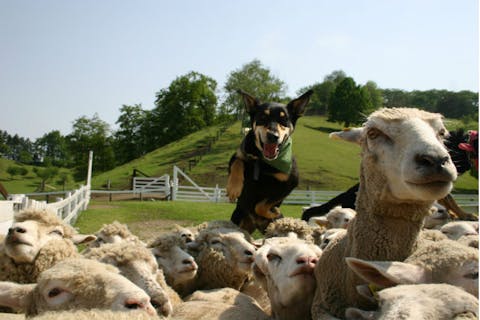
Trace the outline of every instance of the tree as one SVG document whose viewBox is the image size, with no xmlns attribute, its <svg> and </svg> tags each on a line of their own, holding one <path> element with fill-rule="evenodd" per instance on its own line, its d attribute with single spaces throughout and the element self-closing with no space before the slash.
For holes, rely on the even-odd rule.
<svg viewBox="0 0 480 320">
<path fill-rule="evenodd" d="M 272 75 L 270 70 L 262 65 L 262 63 L 256 59 L 251 62 L 244 65 L 240 68 L 230 73 L 224 86 L 224 89 L 226 93 L 226 98 L 222 106 L 222 113 L 233 114 L 240 120 L 244 114 L 244 104 L 237 90 L 241 89 L 262 101 L 281 100 L 285 98 L 287 87 L 283 81 Z"/>
<path fill-rule="evenodd" d="M 146 120 L 147 112 L 143 110 L 141 104 L 137 104 L 132 106 L 127 105 L 123 105 L 120 109 L 121 114 L 116 122 L 119 126 L 119 129 L 114 133 L 115 143 L 114 147 L 116 156 L 117 163 L 122 164 L 137 158 L 144 154 L 146 149 L 145 136 L 143 135 L 142 128 Z"/>
<path fill-rule="evenodd" d="M 345 127 L 349 127 L 352 124 L 358 124 L 362 122 L 366 113 L 367 113 L 370 106 L 367 95 L 361 87 L 356 85 L 354 80 L 350 77 L 347 77 L 339 83 L 332 95 L 330 101 L 331 101 L 328 116 L 328 121 L 344 122 Z"/>
<path fill-rule="evenodd" d="M 67 136 L 67 141 L 68 147 L 75 169 L 75 177 L 78 181 L 87 176 L 88 156 L 90 149 L 94 153 L 93 166 L 93 171 L 103 172 L 113 168 L 115 164 L 115 159 L 113 149 L 113 140 L 110 134 L 110 129 L 109 125 L 98 117 L 97 113 L 90 119 L 85 116 L 83 116 L 75 120 L 73 124 L 73 132 Z"/>
<path fill-rule="evenodd" d="M 45 192 L 46 182 L 56 176 L 59 170 L 58 168 L 54 167 L 48 167 L 42 168 L 34 167 L 33 171 L 41 180 L 39 188 L 39 192 Z"/>
<path fill-rule="evenodd" d="M 193 132 L 214 124 L 216 112 L 217 99 L 215 93 L 217 84 L 215 80 L 209 77 L 196 72 L 191 72 L 175 79 L 168 88 L 160 90 L 156 95 L 155 108 L 152 112 L 148 114 L 146 126 L 148 127 L 149 146 L 150 150 L 154 149 L 183 137 Z"/>
<path fill-rule="evenodd" d="M 35 141 L 35 145 L 36 149 L 43 161 L 50 161 L 53 165 L 58 166 L 68 166 L 68 159 L 67 142 L 65 137 L 58 130 L 54 130 L 40 137 Z"/>
<path fill-rule="evenodd" d="M 444 95 L 437 103 L 436 107 L 436 111 L 448 118 L 459 118 L 471 116 L 475 116 L 478 112 L 478 93 L 474 93 L 469 91 L 462 91 L 458 92 L 449 92 Z"/>
<path fill-rule="evenodd" d="M 370 101 L 371 105 L 368 109 L 372 110 L 376 110 L 382 107 L 383 107 L 383 97 L 381 91 L 378 87 L 376 83 L 373 81 L 368 81 L 362 88 L 367 99 Z"/>
</svg>

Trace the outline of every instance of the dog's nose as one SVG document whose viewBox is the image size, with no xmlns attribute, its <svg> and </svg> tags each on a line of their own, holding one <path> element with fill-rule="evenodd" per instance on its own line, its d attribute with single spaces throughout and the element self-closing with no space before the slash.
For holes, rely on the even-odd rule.
<svg viewBox="0 0 480 320">
<path fill-rule="evenodd" d="M 267 139 L 268 143 L 277 143 L 278 139 L 279 138 L 277 134 L 273 132 L 267 132 Z"/>
</svg>

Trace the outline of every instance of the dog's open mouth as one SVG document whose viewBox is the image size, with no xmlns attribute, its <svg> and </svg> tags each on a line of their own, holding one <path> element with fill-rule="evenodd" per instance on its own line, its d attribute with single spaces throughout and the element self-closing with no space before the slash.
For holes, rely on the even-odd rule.
<svg viewBox="0 0 480 320">
<path fill-rule="evenodd" d="M 265 143 L 267 144 L 263 144 L 263 156 L 268 160 L 274 160 L 278 157 L 279 151 L 279 144 L 273 143 Z"/>
</svg>

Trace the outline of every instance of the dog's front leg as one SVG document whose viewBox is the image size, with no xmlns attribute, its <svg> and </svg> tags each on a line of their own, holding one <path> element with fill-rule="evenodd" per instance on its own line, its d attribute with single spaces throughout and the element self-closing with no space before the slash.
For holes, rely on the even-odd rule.
<svg viewBox="0 0 480 320">
<path fill-rule="evenodd" d="M 265 200 L 262 201 L 256 204 L 255 209 L 255 213 L 258 215 L 263 217 L 267 219 L 274 219 L 279 217 L 281 213 L 279 207 L 275 205 L 276 204 Z"/>
<path fill-rule="evenodd" d="M 227 183 L 226 191 L 229 198 L 232 202 L 236 200 L 240 195 L 242 191 L 244 182 L 244 162 L 236 157 L 230 166 L 230 170 Z"/>
</svg>

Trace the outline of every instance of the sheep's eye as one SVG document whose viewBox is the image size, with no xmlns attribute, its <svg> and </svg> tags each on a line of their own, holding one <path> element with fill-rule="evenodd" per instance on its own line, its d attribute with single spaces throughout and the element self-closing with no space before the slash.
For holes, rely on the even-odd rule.
<svg viewBox="0 0 480 320">
<path fill-rule="evenodd" d="M 446 129 L 440 129 L 438 133 L 439 136 L 443 138 L 444 137 L 446 137 L 447 133 Z"/>
<path fill-rule="evenodd" d="M 213 240 L 209 243 L 212 245 L 218 244 L 221 244 L 220 240 L 216 239 Z"/>
<path fill-rule="evenodd" d="M 475 273 L 466 274 L 464 277 L 464 278 L 473 279 L 478 279 L 478 272 L 473 272 Z"/>
<path fill-rule="evenodd" d="M 63 237 L 63 234 L 61 230 L 56 229 L 54 230 L 53 230 L 49 233 L 52 234 L 56 234 L 62 237 Z"/>
<path fill-rule="evenodd" d="M 62 293 L 62 290 L 59 288 L 55 288 L 51 289 L 48 293 L 48 297 L 51 298 L 55 297 Z"/>
<path fill-rule="evenodd" d="M 278 255 L 273 253 L 269 253 L 268 255 L 267 253 L 267 257 L 268 261 L 280 261 L 283 259 Z"/>
<path fill-rule="evenodd" d="M 329 239 L 325 239 L 323 242 L 326 244 L 327 244 L 331 241 Z"/>
</svg>

